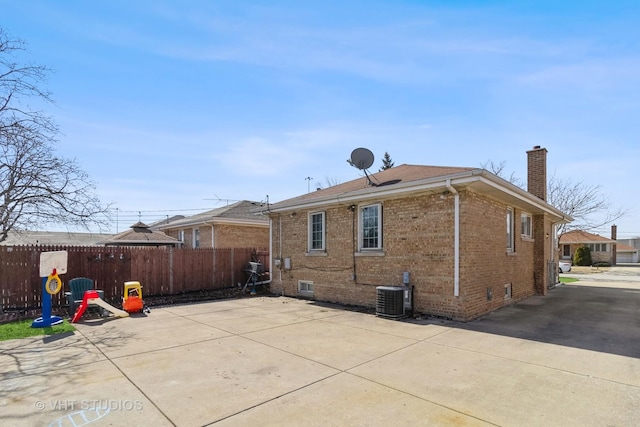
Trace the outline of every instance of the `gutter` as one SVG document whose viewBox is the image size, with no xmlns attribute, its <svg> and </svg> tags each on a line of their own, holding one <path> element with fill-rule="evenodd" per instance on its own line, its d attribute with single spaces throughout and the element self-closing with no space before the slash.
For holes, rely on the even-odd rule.
<svg viewBox="0 0 640 427">
<path fill-rule="evenodd" d="M 460 197 L 458 192 L 451 184 L 451 179 L 446 179 L 446 185 L 448 189 L 454 196 L 454 296 L 459 298 L 459 289 L 460 285 L 459 281 L 460 277 Z"/>
</svg>

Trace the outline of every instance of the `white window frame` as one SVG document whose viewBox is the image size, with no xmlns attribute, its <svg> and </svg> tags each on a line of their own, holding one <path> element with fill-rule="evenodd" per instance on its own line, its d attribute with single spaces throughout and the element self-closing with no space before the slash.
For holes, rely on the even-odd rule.
<svg viewBox="0 0 640 427">
<path fill-rule="evenodd" d="M 521 213 L 521 236 L 527 237 L 528 238 L 532 238 L 533 234 L 533 229 L 532 231 L 533 223 L 532 216 L 529 214 L 525 212 Z"/>
<path fill-rule="evenodd" d="M 514 253 L 515 251 L 514 224 L 514 209 L 509 207 L 506 212 L 507 240 L 507 252 Z"/>
<path fill-rule="evenodd" d="M 321 252 L 326 251 L 326 216 L 325 212 L 321 211 L 322 212 L 313 212 L 309 213 L 308 218 L 308 252 Z M 320 247 L 313 248 L 314 242 L 314 232 L 313 228 L 314 224 L 313 219 L 319 215 L 321 219 L 320 223 L 322 228 L 321 233 Z"/>
<path fill-rule="evenodd" d="M 588 244 L 588 246 L 591 252 L 608 252 L 608 244 L 606 243 L 594 243 L 592 244 Z"/>
<path fill-rule="evenodd" d="M 199 248 L 200 246 L 200 232 L 199 228 L 194 228 L 192 232 L 193 238 L 192 243 L 192 247 L 195 248 Z"/>
<path fill-rule="evenodd" d="M 314 292 L 314 283 L 313 281 L 305 280 L 298 280 L 298 293 L 302 295 L 311 296 L 313 296 Z"/>
<path fill-rule="evenodd" d="M 382 210 L 382 204 L 380 203 L 364 205 L 359 207 L 358 220 L 359 220 L 358 243 L 359 251 L 363 252 L 366 251 L 381 251 L 383 248 L 383 242 L 382 225 L 383 221 Z M 364 213 L 367 209 L 375 207 L 377 209 L 376 240 L 377 238 L 376 246 L 372 247 L 364 247 L 365 237 Z"/>
<path fill-rule="evenodd" d="M 184 243 L 184 234 L 185 236 L 184 230 L 178 230 L 177 234 L 178 240 L 182 243 Z"/>
</svg>

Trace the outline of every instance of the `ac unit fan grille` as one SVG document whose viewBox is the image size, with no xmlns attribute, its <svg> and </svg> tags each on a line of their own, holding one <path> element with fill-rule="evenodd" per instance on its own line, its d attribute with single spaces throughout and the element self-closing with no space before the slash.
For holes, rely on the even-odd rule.
<svg viewBox="0 0 640 427">
<path fill-rule="evenodd" d="M 385 286 L 381 286 L 377 288 L 376 315 L 384 317 L 395 318 L 402 317 L 405 315 L 404 308 L 404 288 Z"/>
</svg>

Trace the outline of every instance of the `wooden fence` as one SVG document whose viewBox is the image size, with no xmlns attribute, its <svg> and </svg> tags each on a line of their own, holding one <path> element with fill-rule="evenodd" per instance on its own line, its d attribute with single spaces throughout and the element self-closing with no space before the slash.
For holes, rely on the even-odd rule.
<svg viewBox="0 0 640 427">
<path fill-rule="evenodd" d="M 68 254 L 67 273 L 61 276 L 64 290 L 68 290 L 67 281 L 76 277 L 87 277 L 95 280 L 97 288 L 104 290 L 106 301 L 115 302 L 121 301 L 124 281 L 139 281 L 143 287 L 143 296 L 175 295 L 193 291 L 217 290 L 232 287 L 247 280 L 246 266 L 251 261 L 261 262 L 267 270 L 269 254 L 267 249 L 245 248 L 213 249 L 209 248 L 187 249 L 131 247 L 97 247 L 90 246 L 78 247 L 37 245 L 39 246 L 0 246 L 0 309 L 27 309 L 41 306 L 42 283 L 39 274 L 39 259 L 42 252 L 66 250 Z M 51 298 L 53 306 L 62 306 L 66 304 L 63 290 Z"/>
</svg>

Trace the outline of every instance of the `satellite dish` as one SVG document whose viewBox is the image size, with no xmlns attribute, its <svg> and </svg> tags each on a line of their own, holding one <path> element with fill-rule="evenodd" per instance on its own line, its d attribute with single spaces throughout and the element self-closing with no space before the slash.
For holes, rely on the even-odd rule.
<svg viewBox="0 0 640 427">
<path fill-rule="evenodd" d="M 372 152 L 365 148 L 357 148 L 351 152 L 351 158 L 348 162 L 353 166 L 361 170 L 369 169 L 373 164 L 374 160 L 374 156 Z"/>
</svg>

